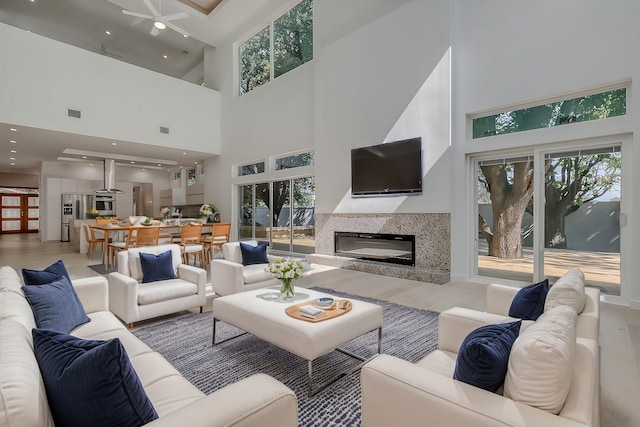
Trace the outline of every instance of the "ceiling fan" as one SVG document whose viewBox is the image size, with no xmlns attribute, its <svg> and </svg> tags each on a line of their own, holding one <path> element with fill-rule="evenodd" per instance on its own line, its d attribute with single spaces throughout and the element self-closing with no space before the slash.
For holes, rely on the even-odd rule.
<svg viewBox="0 0 640 427">
<path fill-rule="evenodd" d="M 167 15 L 162 15 L 161 0 L 159 0 L 159 10 L 157 10 L 151 2 L 151 0 L 142 0 L 150 11 L 151 11 L 152 15 L 147 15 L 123 9 L 122 12 L 127 15 L 153 20 L 153 26 L 151 31 L 151 35 L 156 36 L 159 32 L 159 31 L 168 27 L 181 34 L 185 37 L 189 37 L 189 33 L 169 21 L 184 18 L 190 16 L 185 11 Z"/>
</svg>

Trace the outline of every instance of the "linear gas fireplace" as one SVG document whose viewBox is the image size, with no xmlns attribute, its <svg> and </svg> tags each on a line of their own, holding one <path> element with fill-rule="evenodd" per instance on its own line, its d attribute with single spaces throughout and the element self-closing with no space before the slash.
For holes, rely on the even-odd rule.
<svg viewBox="0 0 640 427">
<path fill-rule="evenodd" d="M 336 231 L 334 237 L 335 251 L 335 255 L 359 259 L 405 265 L 415 266 L 415 236 L 411 235 L 386 234 L 374 233 L 340 232 Z"/>
</svg>

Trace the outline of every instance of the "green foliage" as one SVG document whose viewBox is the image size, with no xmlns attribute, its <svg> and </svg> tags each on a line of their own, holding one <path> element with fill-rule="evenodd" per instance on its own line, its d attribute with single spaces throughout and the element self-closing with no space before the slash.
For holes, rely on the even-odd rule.
<svg viewBox="0 0 640 427">
<path fill-rule="evenodd" d="M 549 164 L 545 177 L 547 190 L 546 195 L 548 200 L 552 195 L 557 199 L 566 199 L 566 211 L 557 214 L 566 215 L 574 211 L 582 205 L 600 197 L 609 191 L 619 186 L 620 180 L 621 157 L 619 153 L 601 153 L 588 155 L 560 157 L 552 160 Z"/>
<path fill-rule="evenodd" d="M 273 57 L 274 77 L 277 77 L 313 59 L 313 0 L 304 0 L 274 21 L 273 26 Z M 238 52 L 240 72 L 240 96 L 266 83 L 270 80 L 271 67 L 270 26 L 267 26 L 240 46 Z"/>
<path fill-rule="evenodd" d="M 555 126 L 578 122 L 602 119 L 626 114 L 626 88 L 614 90 L 576 98 L 497 114 L 478 118 L 473 120 L 473 138 L 510 133 Z"/>
<path fill-rule="evenodd" d="M 305 166 L 313 165 L 315 161 L 315 153 L 312 151 L 294 155 L 288 156 L 276 159 L 275 169 L 277 170 L 290 169 Z"/>
<path fill-rule="evenodd" d="M 257 87 L 269 81 L 270 77 L 270 44 L 269 27 L 267 27 L 241 45 L 239 49 L 240 75 L 240 95 L 244 94 Z"/>
<path fill-rule="evenodd" d="M 313 4 L 312 0 L 304 0 L 279 18 L 274 23 L 274 77 L 277 77 L 305 63 L 313 58 Z"/>
</svg>

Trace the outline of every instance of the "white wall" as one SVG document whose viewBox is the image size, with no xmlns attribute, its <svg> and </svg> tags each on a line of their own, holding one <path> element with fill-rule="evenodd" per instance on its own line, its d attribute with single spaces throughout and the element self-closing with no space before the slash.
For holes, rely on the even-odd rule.
<svg viewBox="0 0 640 427">
<path fill-rule="evenodd" d="M 222 221 L 230 221 L 233 214 L 234 194 L 232 194 L 232 165 L 262 160 L 272 155 L 286 153 L 314 147 L 314 61 L 309 62 L 242 96 L 238 96 L 237 83 L 234 77 L 235 62 L 234 43 L 261 25 L 266 25 L 273 16 L 264 15 L 260 20 L 255 20 L 240 28 L 223 44 L 215 49 L 205 51 L 205 86 L 219 88 L 221 95 L 221 138 L 224 142 L 220 157 L 205 160 L 204 172 L 206 177 L 205 194 L 205 202 L 212 202 L 220 209 Z M 270 179 L 263 175 L 260 179 Z"/>
<path fill-rule="evenodd" d="M 0 187 L 25 187 L 36 188 L 38 187 L 39 179 L 38 175 L 33 174 L 29 174 L 0 172 Z"/>
<path fill-rule="evenodd" d="M 204 200 L 211 200 L 221 209 L 223 218 L 232 218 L 235 199 L 233 188 L 232 165 L 264 159 L 269 156 L 315 147 L 317 188 L 316 212 L 448 212 L 449 197 L 435 198 L 428 196 L 432 190 L 448 194 L 447 182 L 440 177 L 446 173 L 449 144 L 449 76 L 450 72 L 449 27 L 450 7 L 446 0 L 422 0 L 389 2 L 384 0 L 328 1 L 314 2 L 314 60 L 241 97 L 236 94 L 234 43 L 269 21 L 255 21 L 240 29 L 223 44 L 205 53 L 205 85 L 221 90 L 222 153 L 220 157 L 205 161 L 206 188 Z M 423 136 L 424 194 L 420 196 L 350 200 L 350 149 L 415 136 Z M 266 174 L 259 179 L 272 179 L 273 175 Z"/>
<path fill-rule="evenodd" d="M 316 199 L 316 213 L 445 212 L 449 211 L 448 181 L 441 177 L 447 174 L 449 139 L 449 117 L 450 57 L 449 24 L 450 10 L 447 0 L 415 0 L 390 11 L 384 10 L 384 14 L 316 51 L 315 125 L 317 194 Z M 352 148 L 378 144 L 387 141 L 410 138 L 421 135 L 423 144 L 423 194 L 419 196 L 371 198 L 350 198 L 350 152 Z M 367 7 L 362 3 L 348 5 L 343 2 L 317 2 L 315 6 L 319 17 L 331 21 L 331 16 L 339 16 L 346 10 L 347 17 L 351 7 Z M 315 22 L 321 33 L 319 37 L 323 39 L 323 21 Z M 433 197 L 432 191 L 441 192 L 445 197 Z"/>
<path fill-rule="evenodd" d="M 469 215 L 469 202 L 473 196 L 469 191 L 470 175 L 466 173 L 466 156 L 471 153 L 520 147 L 539 147 L 545 144 L 595 139 L 631 141 L 623 146 L 623 166 L 626 182 L 633 185 L 623 186 L 623 212 L 629 216 L 628 225 L 622 231 L 622 267 L 623 299 L 640 306 L 640 283 L 631 278 L 640 276 L 640 268 L 638 264 L 640 228 L 637 223 L 640 210 L 640 172 L 632 166 L 640 163 L 640 150 L 632 150 L 633 138 L 628 135 L 640 131 L 640 114 L 633 101 L 640 98 L 639 85 L 632 85 L 627 115 L 622 117 L 472 140 L 467 114 L 530 102 L 625 80 L 640 78 L 640 57 L 637 53 L 637 42 L 640 38 L 637 20 L 640 15 L 640 2 L 619 0 L 606 2 L 595 0 L 542 0 L 534 2 L 507 2 L 495 0 L 469 1 L 453 0 L 453 112 L 453 151 L 451 167 L 452 193 L 452 277 L 468 277 L 471 271 L 473 220 Z"/>
<path fill-rule="evenodd" d="M 192 150 L 215 154 L 220 153 L 220 115 L 219 92 L 157 73 L 62 43 L 0 23 L 0 56 L 2 60 L 0 71 L 0 122 L 126 141 Z M 67 118 L 68 108 L 82 110 L 82 120 Z M 170 135 L 159 133 L 160 126 L 170 127 Z"/>
</svg>

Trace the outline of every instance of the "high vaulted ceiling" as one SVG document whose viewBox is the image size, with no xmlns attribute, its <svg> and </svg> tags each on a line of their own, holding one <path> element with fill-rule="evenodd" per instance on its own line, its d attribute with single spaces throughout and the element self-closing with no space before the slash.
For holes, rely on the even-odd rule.
<svg viewBox="0 0 640 427">
<path fill-rule="evenodd" d="M 150 34 L 153 24 L 151 20 L 135 17 L 121 13 L 123 9 L 142 14 L 152 15 L 144 0 L 0 0 L 0 22 L 122 61 L 181 79 L 202 62 L 205 46 L 218 46 L 247 22 L 259 16 L 269 15 L 276 8 L 282 5 L 282 0 L 150 0 L 151 4 L 163 15 L 186 12 L 189 16 L 171 22 L 190 34 L 188 38 L 169 28 L 162 30 L 155 36 Z M 20 153 L 10 153 L 16 134 L 11 129 L 17 127 L 10 123 L 0 123 L 0 172 L 37 173 L 41 161 L 65 157 L 64 149 L 78 149 L 103 153 L 105 146 L 121 155 L 143 158 L 148 149 L 147 145 L 118 141 L 108 141 L 98 138 L 81 137 L 38 129 L 24 128 L 18 129 L 20 136 Z M 180 159 L 180 164 L 192 164 L 203 159 L 206 153 L 187 152 L 183 155 L 183 150 L 158 147 L 154 147 L 154 156 L 147 164 L 152 165 L 163 159 Z"/>
</svg>

